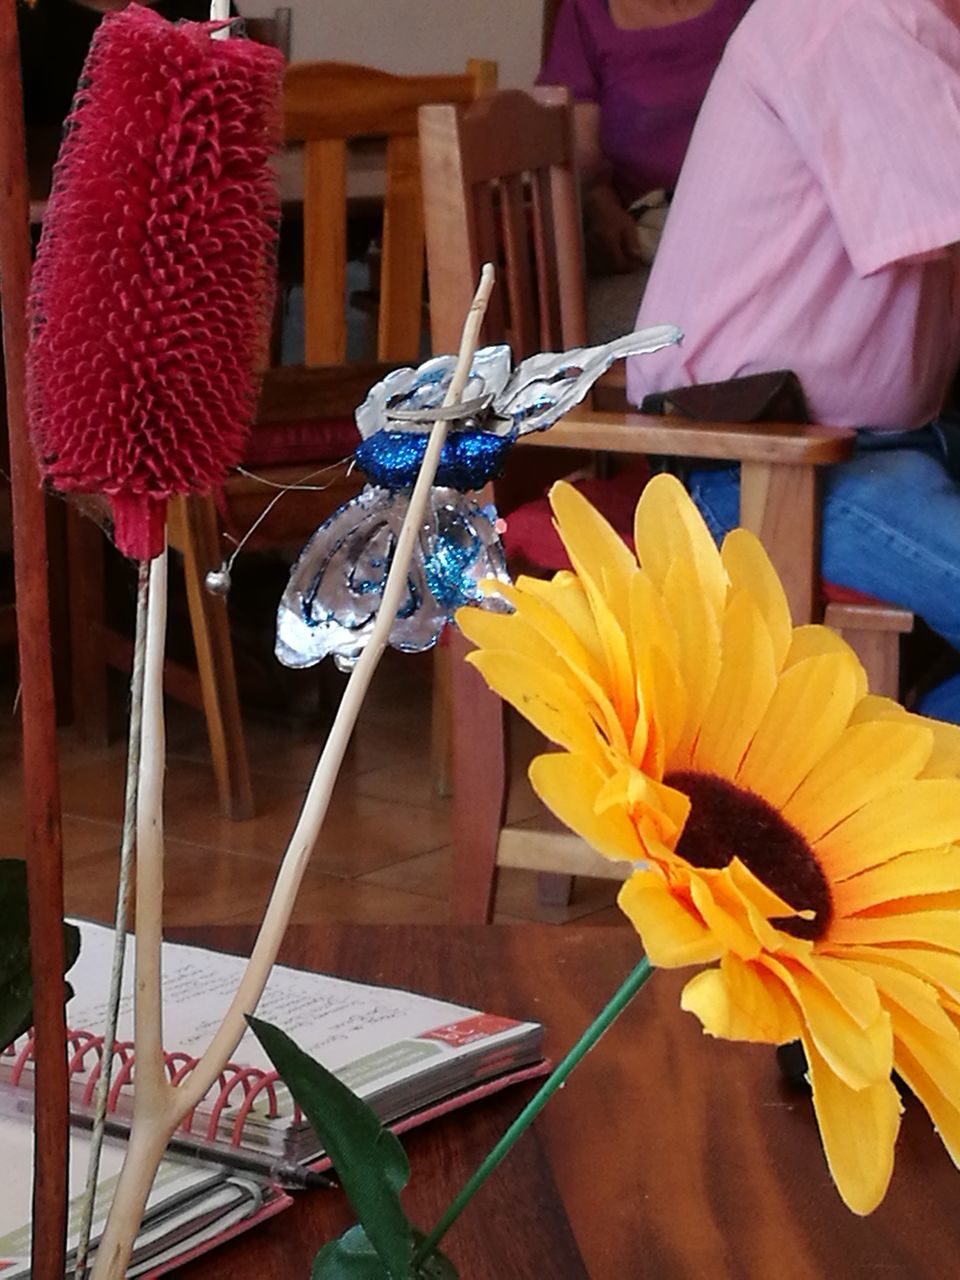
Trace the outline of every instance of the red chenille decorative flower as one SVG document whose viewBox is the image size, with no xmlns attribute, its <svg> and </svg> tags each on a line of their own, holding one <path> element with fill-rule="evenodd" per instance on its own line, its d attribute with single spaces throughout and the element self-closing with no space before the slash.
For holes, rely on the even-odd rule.
<svg viewBox="0 0 960 1280">
<path fill-rule="evenodd" d="M 270 159 L 279 138 L 279 99 L 284 61 L 277 51 L 244 39 L 211 40 L 211 24 L 170 23 L 137 4 L 103 20 L 91 47 L 57 164 L 33 279 L 29 368 L 32 434 L 42 469 L 59 490 L 106 493 L 111 498 L 117 546 L 132 558 L 147 559 L 163 550 L 166 499 L 174 494 L 210 491 L 241 458 L 255 403 L 272 304 L 278 200 Z"/>
</svg>

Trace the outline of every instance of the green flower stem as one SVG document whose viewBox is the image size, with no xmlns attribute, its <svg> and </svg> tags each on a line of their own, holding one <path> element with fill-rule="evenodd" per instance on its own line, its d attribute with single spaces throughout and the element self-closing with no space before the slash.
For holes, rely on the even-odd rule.
<svg viewBox="0 0 960 1280">
<path fill-rule="evenodd" d="M 495 1170 L 552 1096 L 564 1083 L 577 1065 L 624 1010 L 655 970 L 645 955 L 594 1021 L 583 1034 L 512 1123 L 455 1199 L 432 1232 L 424 1239 L 413 1255 L 413 1271 L 429 1256 L 491 1173 Z"/>
</svg>

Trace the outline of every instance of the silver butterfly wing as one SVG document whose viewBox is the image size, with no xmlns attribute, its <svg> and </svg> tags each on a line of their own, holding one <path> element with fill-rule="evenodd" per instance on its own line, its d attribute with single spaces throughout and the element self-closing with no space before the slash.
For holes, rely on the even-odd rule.
<svg viewBox="0 0 960 1280">
<path fill-rule="evenodd" d="M 341 670 L 349 670 L 360 657 L 372 633 L 408 504 L 408 495 L 370 486 L 342 507 L 316 531 L 294 567 L 278 609 L 275 654 L 285 666 L 300 668 L 314 665 L 330 655 Z M 435 488 L 414 549 L 404 592 L 389 639 L 391 647 L 414 653 L 434 646 L 453 611 L 465 603 L 481 603 L 497 609 L 503 603 L 482 598 L 477 584 L 487 576 L 509 581 L 494 516 L 454 489 Z"/>
<path fill-rule="evenodd" d="M 633 355 L 651 353 L 682 340 L 682 332 L 673 325 L 659 325 L 625 335 L 608 343 L 590 348 L 579 348 L 561 353 L 540 353 L 522 361 L 505 387 L 494 399 L 491 413 L 521 435 L 546 429 L 583 400 L 594 384 L 617 360 Z"/>
</svg>

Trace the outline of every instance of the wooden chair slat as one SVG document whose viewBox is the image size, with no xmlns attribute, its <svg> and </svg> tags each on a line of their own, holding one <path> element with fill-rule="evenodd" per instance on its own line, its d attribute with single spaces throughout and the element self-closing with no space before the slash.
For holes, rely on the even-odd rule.
<svg viewBox="0 0 960 1280">
<path fill-rule="evenodd" d="M 422 304 L 424 273 L 424 220 L 417 137 L 404 135 L 389 139 L 387 150 L 387 181 L 382 243 L 383 251 L 380 281 L 380 297 L 377 356 L 380 360 L 415 361 L 419 353 L 422 327 Z"/>
<path fill-rule="evenodd" d="M 509 325 L 511 343 L 516 361 L 536 348 L 539 330 L 528 245 L 529 230 L 527 214 L 525 185 L 521 174 L 510 174 L 501 181 L 501 213 L 505 259 L 505 271 L 510 313 Z"/>
<path fill-rule="evenodd" d="M 308 365 L 341 364 L 346 360 L 347 334 L 345 307 L 346 280 L 347 190 L 347 147 L 343 139 L 325 139 L 309 142 L 304 149 L 304 304 L 305 360 Z"/>
</svg>

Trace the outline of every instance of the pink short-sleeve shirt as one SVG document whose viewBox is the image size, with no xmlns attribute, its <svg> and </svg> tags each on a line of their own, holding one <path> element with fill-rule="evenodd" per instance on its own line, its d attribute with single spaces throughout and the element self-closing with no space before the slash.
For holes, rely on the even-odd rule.
<svg viewBox="0 0 960 1280">
<path fill-rule="evenodd" d="M 960 355 L 960 255 L 950 247 L 960 240 L 960 0 L 755 0 L 727 47 L 703 106 L 638 318 L 638 325 L 674 322 L 686 333 L 682 346 L 632 360 L 627 388 L 635 404 L 649 391 L 780 368 L 798 372 L 816 420 L 837 426 L 914 427 L 935 415 Z"/>
</svg>

